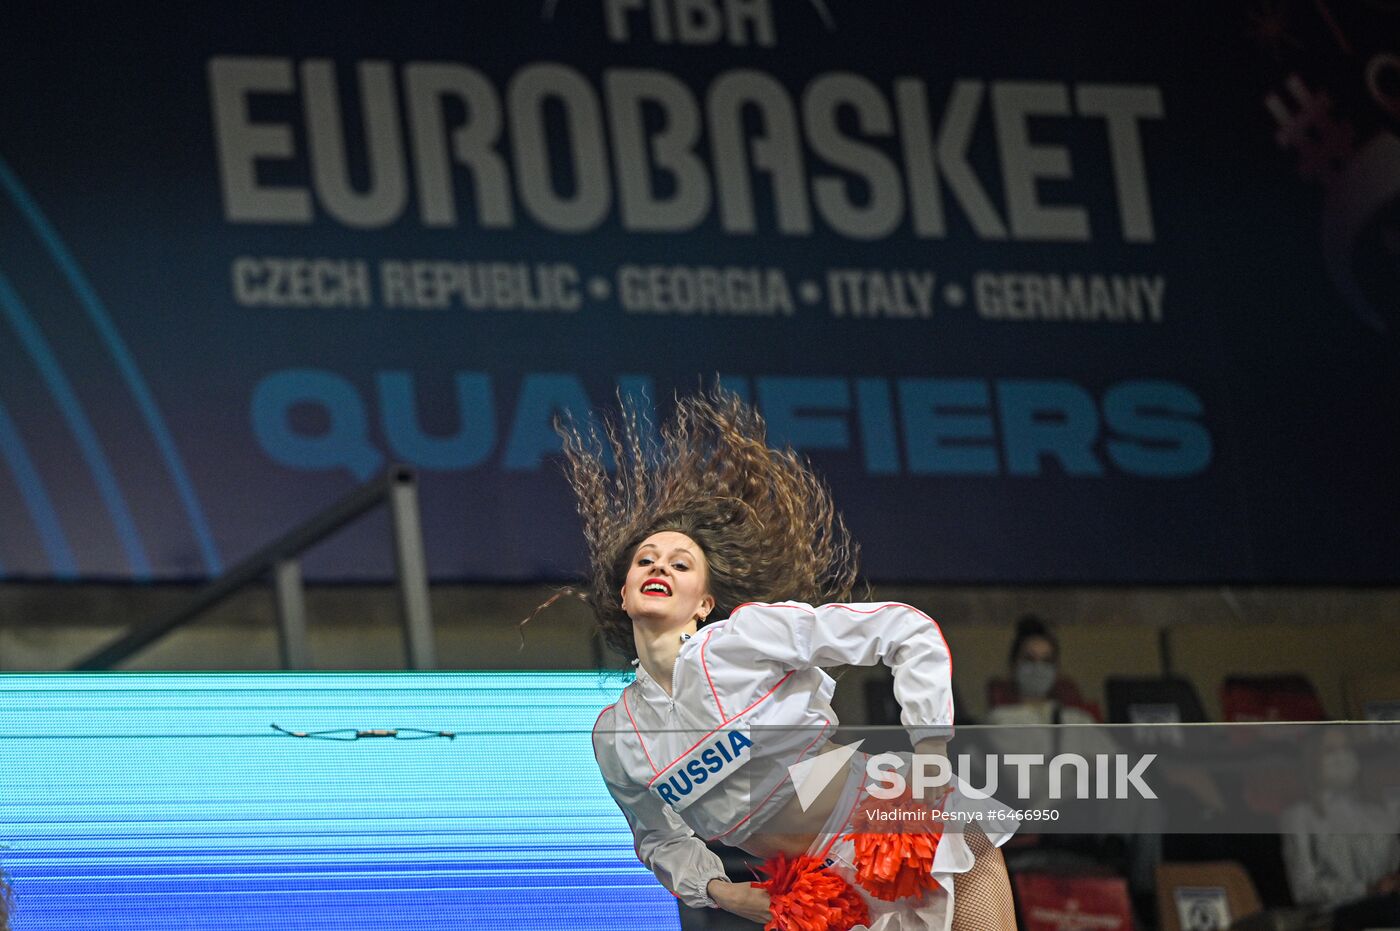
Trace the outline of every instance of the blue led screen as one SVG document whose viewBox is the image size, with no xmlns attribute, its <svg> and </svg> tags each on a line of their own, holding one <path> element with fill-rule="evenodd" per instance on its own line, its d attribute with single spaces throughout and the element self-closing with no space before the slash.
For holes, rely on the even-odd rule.
<svg viewBox="0 0 1400 931">
<path fill-rule="evenodd" d="M 0 866 L 14 887 L 14 931 L 204 929 L 677 928 L 677 903 L 636 860 L 625 821 L 597 776 L 589 735 L 599 709 L 615 699 L 626 679 L 594 672 L 0 675 Z M 397 730 L 398 737 L 355 737 L 356 732 Z"/>
</svg>

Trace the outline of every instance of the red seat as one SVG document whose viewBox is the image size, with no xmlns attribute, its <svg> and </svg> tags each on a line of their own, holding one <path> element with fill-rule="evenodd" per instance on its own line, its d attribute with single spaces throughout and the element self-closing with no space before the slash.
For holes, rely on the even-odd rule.
<svg viewBox="0 0 1400 931">
<path fill-rule="evenodd" d="M 1221 705 L 1225 720 L 1231 722 L 1314 721 L 1326 720 L 1326 714 L 1313 686 L 1306 676 L 1299 674 L 1227 677 L 1221 688 Z M 1245 776 L 1242 788 L 1246 807 L 1255 813 L 1276 816 L 1306 796 L 1300 773 L 1295 769 L 1284 769 L 1267 773 L 1251 772 Z M 1269 736 L 1251 730 L 1231 734 L 1237 746 L 1248 746 Z"/>
<path fill-rule="evenodd" d="M 1042 873 L 1018 873 L 1014 879 L 1021 928 L 1025 931 L 1082 931 L 1088 927 L 1099 931 L 1133 931 L 1134 927 L 1130 897 L 1126 881 L 1119 877 L 1061 875 Z"/>
<path fill-rule="evenodd" d="M 1306 676 L 1297 674 L 1259 676 L 1228 676 L 1221 688 L 1221 704 L 1225 720 L 1231 722 L 1256 721 L 1317 721 L 1326 719 L 1326 715 L 1316 691 Z"/>
</svg>

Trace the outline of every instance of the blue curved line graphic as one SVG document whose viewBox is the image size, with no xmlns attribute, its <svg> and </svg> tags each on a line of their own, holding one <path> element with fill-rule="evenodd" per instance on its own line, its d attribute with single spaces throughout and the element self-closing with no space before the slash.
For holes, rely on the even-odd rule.
<svg viewBox="0 0 1400 931">
<path fill-rule="evenodd" d="M 71 548 L 63 532 L 55 510 L 40 476 L 29 456 L 17 427 L 4 406 L 0 403 L 0 455 L 7 463 L 23 496 L 25 504 L 38 531 L 41 543 L 55 575 L 60 578 L 71 579 L 77 577 L 77 565 Z"/>
<path fill-rule="evenodd" d="M 206 570 L 211 576 L 222 572 L 221 561 L 213 537 L 181 458 L 150 391 L 133 358 L 112 322 L 103 305 L 62 240 L 4 159 L 0 157 L 0 182 L 27 219 L 79 298 L 90 320 L 104 341 L 129 388 L 162 456 L 199 546 Z"/>
<path fill-rule="evenodd" d="M 5 274 L 0 271 L 0 307 L 38 368 L 72 433 L 86 462 L 113 523 L 133 573 L 140 581 L 150 577 L 150 567 L 131 514 L 123 498 L 109 463 L 70 383 L 60 367 L 47 342 Z"/>
</svg>

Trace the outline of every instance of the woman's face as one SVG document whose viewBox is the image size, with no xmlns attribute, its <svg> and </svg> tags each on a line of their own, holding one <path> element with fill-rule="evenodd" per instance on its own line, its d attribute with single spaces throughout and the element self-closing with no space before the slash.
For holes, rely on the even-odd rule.
<svg viewBox="0 0 1400 931">
<path fill-rule="evenodd" d="M 1057 659 L 1055 645 L 1046 637 L 1032 636 L 1026 638 L 1019 646 L 1013 666 L 1013 673 L 1018 692 L 1023 700 L 1044 700 L 1052 691 L 1057 675 Z"/>
<path fill-rule="evenodd" d="M 714 607 L 714 599 L 708 592 L 708 568 L 701 548 L 685 534 L 673 531 L 663 531 L 647 537 L 635 550 L 621 591 L 623 610 L 636 622 L 663 627 L 683 627 L 698 617 L 703 619 Z"/>
<path fill-rule="evenodd" d="M 1055 645 L 1047 638 L 1039 636 L 1029 636 L 1021 644 L 1017 652 L 1016 661 L 1041 662 L 1055 664 L 1057 661 Z"/>
</svg>

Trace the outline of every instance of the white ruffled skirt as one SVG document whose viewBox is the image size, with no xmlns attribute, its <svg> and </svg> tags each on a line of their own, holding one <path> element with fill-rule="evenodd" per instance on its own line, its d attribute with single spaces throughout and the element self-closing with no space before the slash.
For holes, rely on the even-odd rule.
<svg viewBox="0 0 1400 931">
<path fill-rule="evenodd" d="M 1019 822 L 1004 815 L 1011 810 L 995 799 L 977 799 L 965 794 L 956 780 L 943 808 L 952 818 L 946 823 L 934 857 L 933 874 L 939 888 L 928 890 L 923 896 L 887 901 L 872 897 L 856 883 L 855 842 L 839 838 L 851 831 L 850 819 L 857 805 L 857 796 L 867 781 L 866 765 L 872 754 L 858 752 L 852 755 L 844 788 L 821 832 L 807 852 L 810 856 L 825 856 L 829 868 L 848 881 L 867 903 L 871 917 L 868 931 L 949 931 L 953 917 L 954 877 L 973 868 L 974 856 L 964 837 L 964 831 L 978 826 L 994 845 L 1001 846 L 1019 828 Z M 912 752 L 896 754 L 903 760 L 899 770 L 908 779 Z M 952 816 L 953 811 L 962 813 L 962 817 Z"/>
</svg>

